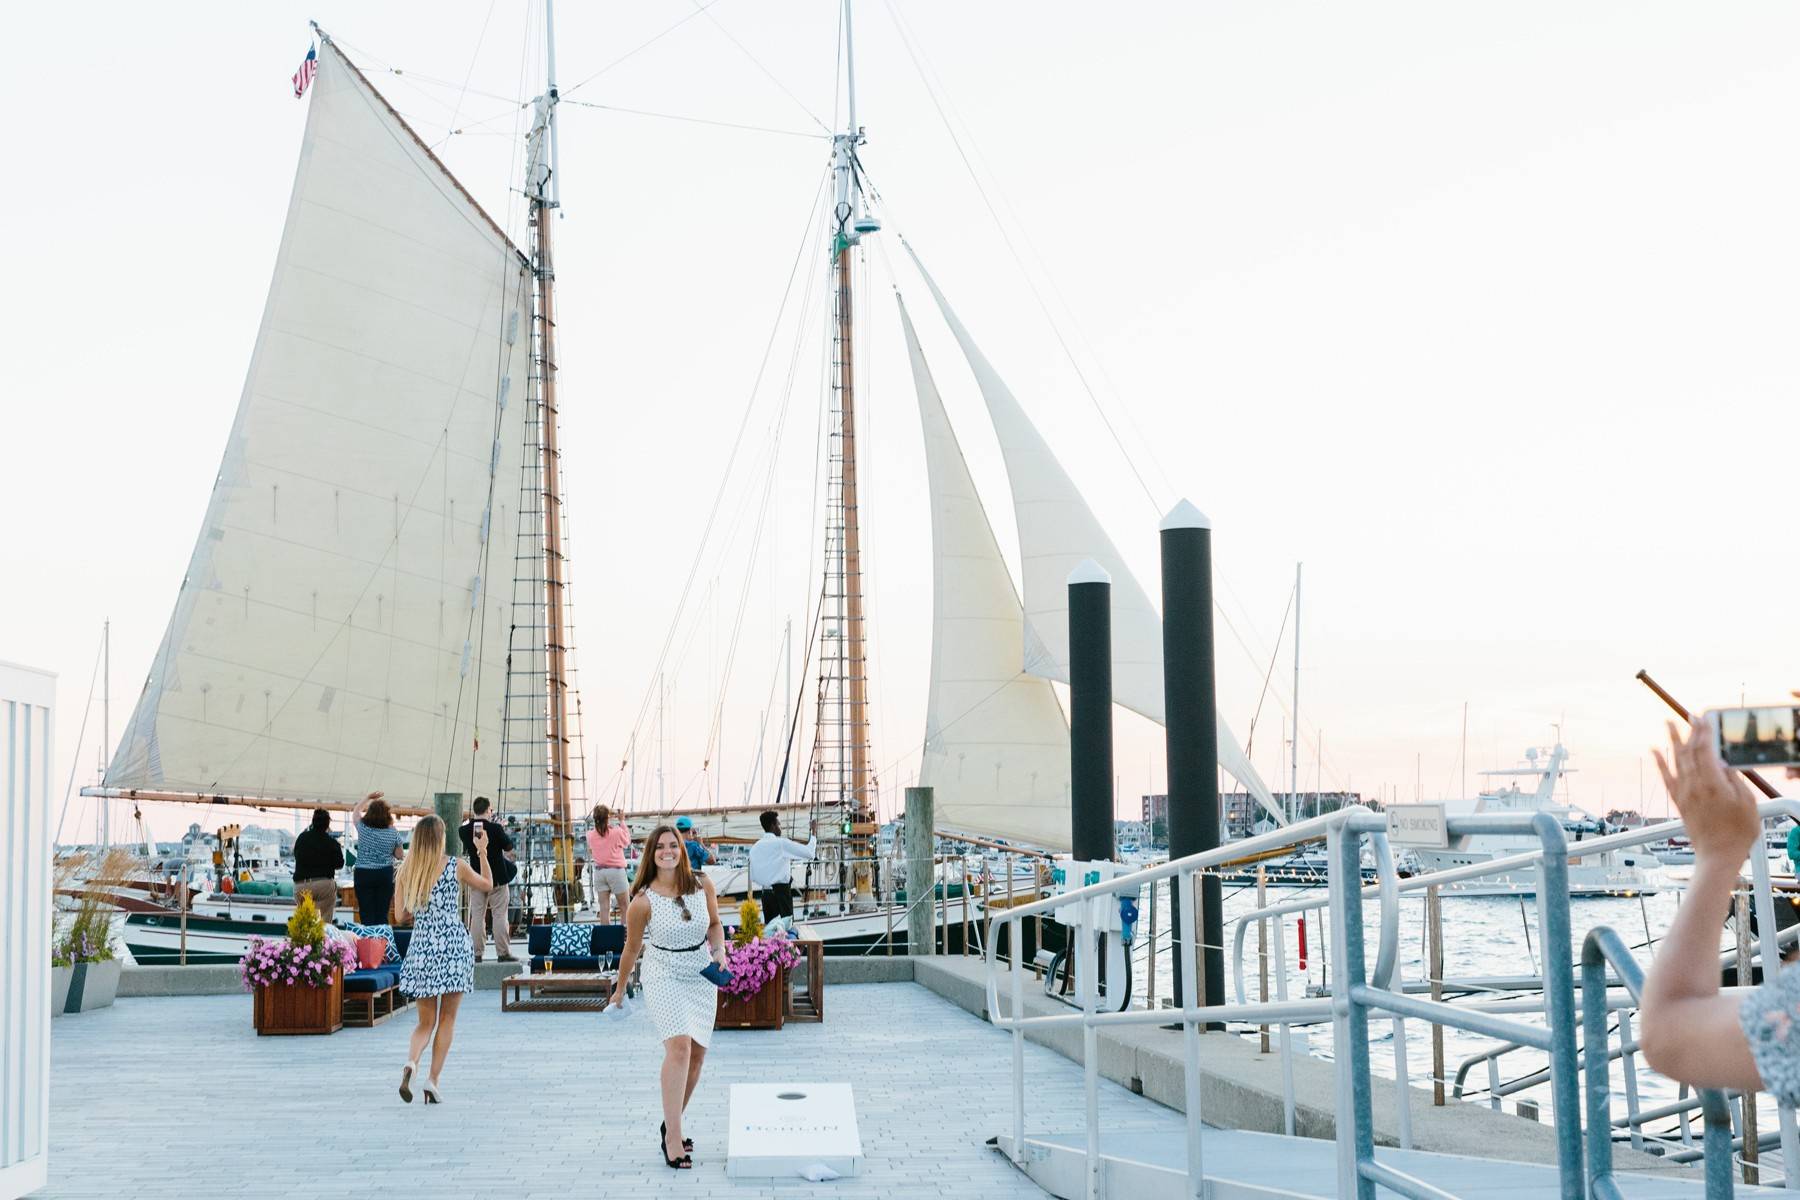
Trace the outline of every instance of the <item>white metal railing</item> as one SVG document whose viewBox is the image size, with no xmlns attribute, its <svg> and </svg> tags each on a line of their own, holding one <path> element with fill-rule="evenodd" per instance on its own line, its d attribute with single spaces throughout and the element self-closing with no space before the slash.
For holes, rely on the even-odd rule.
<svg viewBox="0 0 1800 1200">
<path fill-rule="evenodd" d="M 1568 923 L 1567 865 L 1571 860 L 1658 840 L 1684 828 L 1678 821 L 1567 845 L 1559 825 L 1547 815 L 1450 818 L 1452 833 L 1532 832 L 1544 842 L 1540 849 L 1401 880 L 1394 876 L 1381 818 L 1358 806 L 1001 913 L 990 913 L 984 947 L 989 1011 L 995 1023 L 1013 1033 L 1013 1154 L 1022 1157 L 1024 1144 L 1023 1042 L 1028 1029 L 1079 1024 L 1084 1031 L 1090 1195 L 1099 1182 L 1097 1038 L 1103 1026 L 1180 1022 L 1183 1031 L 1190 1180 L 1196 1196 L 1200 1187 L 1199 1036 L 1202 1023 L 1229 1021 L 1276 1026 L 1282 1036 L 1284 1109 L 1291 1132 L 1294 1107 L 1291 1026 L 1332 1021 L 1340 1079 L 1339 1114 L 1367 1114 L 1366 1022 L 1374 1010 L 1397 1023 L 1395 1048 L 1402 1145 L 1409 1142 L 1410 1100 L 1402 1019 L 1411 1017 L 1550 1052 L 1553 1063 L 1541 1074 L 1551 1082 L 1559 1140 L 1574 1138 L 1573 1150 L 1563 1145 L 1564 1179 L 1581 1177 L 1580 1118 L 1574 1096 L 1574 967 Z M 1451 1002 L 1416 999 L 1394 980 L 1399 895 L 1523 868 L 1540 871 L 1539 933 L 1546 950 L 1543 976 L 1505 981 L 1509 987 L 1537 983 L 1543 994 Z M 1235 919 L 1232 970 L 1238 1002 L 1206 1007 L 1199 990 L 1196 877 L 1234 860 L 1315 840 L 1324 836 L 1330 856 L 1328 896 L 1265 905 Z M 1167 881 L 1178 903 L 1179 923 L 1172 940 L 1191 949 L 1178 955 L 1179 1008 L 1099 1012 L 1095 965 L 1099 947 L 1095 907 Z M 1067 931 L 1076 952 L 1078 1010 L 1027 1016 L 1023 1006 L 1023 971 L 1016 962 L 1009 976 L 1009 1008 L 1001 1008 L 995 952 L 996 931 L 1011 922 L 1010 943 L 1018 945 L 1018 924 L 1073 904 L 1090 906 L 1088 918 Z M 1337 961 L 1329 966 L 1332 997 L 1290 999 L 1283 915 L 1322 909 L 1330 911 Z M 1340 1121 L 1340 1188 L 1360 1196 L 1376 1181 L 1407 1194 L 1432 1194 L 1428 1188 L 1398 1177 L 1363 1152 L 1367 1117 L 1360 1132 Z M 1248 1001 L 1244 987 L 1243 941 L 1250 924 L 1274 921 L 1276 998 Z M 1751 868 L 1762 960 L 1774 964 L 1778 942 L 1768 867 L 1759 847 Z M 1361 901 L 1373 896 L 1380 905 L 1376 969 L 1363 982 Z M 1628 1049 L 1633 1002 L 1617 978 L 1606 978 L 1603 1011 L 1619 1011 Z M 1651 1118 L 1636 1104 L 1638 1056 L 1625 1049 L 1629 1129 Z M 1376 847 L 1377 881 L 1364 888 L 1357 853 L 1364 836 Z M 1779 799 L 1758 806 L 1763 819 L 1800 818 L 1800 802 Z M 1793 1142 L 1793 1111 L 1781 1107 L 1782 1143 L 1786 1163 L 1800 1164 Z M 1363 1026 L 1361 1064 L 1342 1042 L 1354 1022 Z M 1505 1019 L 1519 1013 L 1544 1014 L 1550 1029 Z M 1800 1186 L 1800 1169 L 1789 1170 L 1789 1186 Z M 1455 991 L 1457 980 L 1434 981 Z"/>
</svg>

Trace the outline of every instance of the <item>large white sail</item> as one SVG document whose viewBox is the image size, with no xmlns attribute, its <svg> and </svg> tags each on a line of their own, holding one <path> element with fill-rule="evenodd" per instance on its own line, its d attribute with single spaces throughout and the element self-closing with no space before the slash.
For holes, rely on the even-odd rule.
<svg viewBox="0 0 1800 1200">
<path fill-rule="evenodd" d="M 990 414 L 1007 469 L 1019 535 L 1024 598 L 1023 663 L 1027 673 L 1067 683 L 1069 676 L 1067 578 L 1085 558 L 1095 560 L 1113 578 L 1111 619 L 1114 701 L 1158 723 L 1165 722 L 1161 616 L 1046 442 L 972 338 L 914 252 L 913 259 L 970 366 Z M 1248 760 L 1222 716 L 1217 727 L 1219 763 L 1278 820 L 1286 821 L 1270 792 Z"/>
<path fill-rule="evenodd" d="M 437 790 L 490 791 L 498 781 L 530 337 L 530 278 L 525 259 L 334 45 L 322 43 L 300 159 L 270 292 L 221 468 L 165 635 L 106 780 L 109 787 L 348 800 L 376 787 L 408 803 Z"/>
<path fill-rule="evenodd" d="M 930 489 L 934 565 L 932 654 L 925 742 L 919 784 L 934 787 L 938 827 L 1022 841 L 1054 850 L 1069 848 L 1070 753 L 1067 724 L 1050 683 L 1021 671 L 1018 650 L 1025 622 L 1018 595 L 903 303 L 900 310 L 920 408 Z"/>
</svg>

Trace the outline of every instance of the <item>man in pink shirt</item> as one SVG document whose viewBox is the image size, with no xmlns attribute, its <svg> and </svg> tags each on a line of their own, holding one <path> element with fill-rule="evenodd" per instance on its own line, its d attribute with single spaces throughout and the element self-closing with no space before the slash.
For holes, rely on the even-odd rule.
<svg viewBox="0 0 1800 1200">
<path fill-rule="evenodd" d="M 618 923 L 623 924 L 628 900 L 629 880 L 626 869 L 626 853 L 632 842 L 631 834 L 623 822 L 611 824 L 608 806 L 598 804 L 592 811 L 592 826 L 585 836 L 595 874 L 595 908 L 597 919 L 602 923 L 611 923 L 611 903 L 616 898 L 619 910 Z"/>
</svg>

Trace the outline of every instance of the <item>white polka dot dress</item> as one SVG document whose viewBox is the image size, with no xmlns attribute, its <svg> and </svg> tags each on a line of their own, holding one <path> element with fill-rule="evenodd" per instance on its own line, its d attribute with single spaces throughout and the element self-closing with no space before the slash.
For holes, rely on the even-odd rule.
<svg viewBox="0 0 1800 1200">
<path fill-rule="evenodd" d="M 709 915 L 704 892 L 696 892 L 681 899 L 663 896 L 652 889 L 645 889 L 652 908 L 644 940 L 642 976 L 644 998 L 661 1040 L 686 1035 L 703 1047 L 709 1045 L 716 1018 L 718 989 L 698 973 L 712 961 L 707 938 Z"/>
</svg>

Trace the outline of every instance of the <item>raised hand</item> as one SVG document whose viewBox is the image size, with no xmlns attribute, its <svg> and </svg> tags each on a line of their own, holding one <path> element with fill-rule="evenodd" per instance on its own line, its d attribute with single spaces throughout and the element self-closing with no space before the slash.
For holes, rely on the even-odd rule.
<svg viewBox="0 0 1800 1200">
<path fill-rule="evenodd" d="M 1742 779 L 1726 767 L 1717 751 L 1711 726 L 1702 719 L 1696 719 L 1683 737 L 1683 730 L 1672 720 L 1668 725 L 1671 743 L 1667 759 L 1660 750 L 1652 752 L 1669 793 L 1683 820 L 1698 863 L 1718 858 L 1735 868 L 1749 853 L 1761 830 L 1754 797 Z"/>
</svg>

